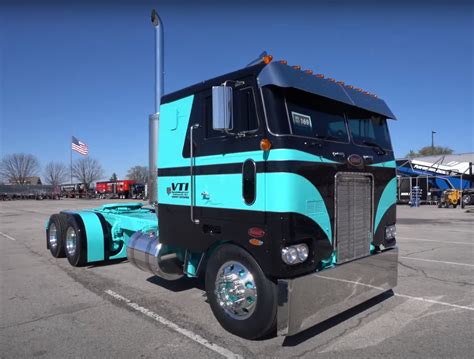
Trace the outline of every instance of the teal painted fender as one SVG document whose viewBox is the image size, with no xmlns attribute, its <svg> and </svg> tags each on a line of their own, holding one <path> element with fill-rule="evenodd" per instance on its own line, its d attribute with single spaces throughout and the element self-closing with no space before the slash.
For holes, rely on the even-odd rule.
<svg viewBox="0 0 474 359">
<path fill-rule="evenodd" d="M 101 261 L 105 260 L 104 245 L 104 235 L 101 223 L 98 217 L 94 212 L 82 211 L 68 211 L 63 213 L 79 215 L 83 223 L 85 231 L 85 235 L 87 243 L 87 263 Z"/>
<path fill-rule="evenodd" d="M 384 190 L 379 201 L 377 208 L 374 225 L 374 234 L 377 230 L 383 216 L 386 212 L 392 205 L 396 204 L 397 184 L 397 180 L 396 177 L 389 181 Z"/>
</svg>

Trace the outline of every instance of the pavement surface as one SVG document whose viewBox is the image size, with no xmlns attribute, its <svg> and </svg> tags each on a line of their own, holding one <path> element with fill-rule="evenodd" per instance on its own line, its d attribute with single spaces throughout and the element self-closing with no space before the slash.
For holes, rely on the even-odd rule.
<svg viewBox="0 0 474 359">
<path fill-rule="evenodd" d="M 287 338 L 278 337 L 257 341 L 250 341 L 236 337 L 223 330 L 214 318 L 207 302 L 202 282 L 198 280 L 165 281 L 135 268 L 126 261 L 105 265 L 94 265 L 81 268 L 72 268 L 65 259 L 54 259 L 45 246 L 44 221 L 52 214 L 61 210 L 96 207 L 108 201 L 72 200 L 56 201 L 16 201 L 0 203 L 0 358 L 42 357 L 67 358 L 116 357 L 180 357 L 269 357 L 368 358 L 391 357 L 472 358 L 474 351 L 474 214 L 462 209 L 439 209 L 433 205 L 419 208 L 398 207 L 399 283 L 393 294 L 389 293 L 295 336 Z"/>
</svg>

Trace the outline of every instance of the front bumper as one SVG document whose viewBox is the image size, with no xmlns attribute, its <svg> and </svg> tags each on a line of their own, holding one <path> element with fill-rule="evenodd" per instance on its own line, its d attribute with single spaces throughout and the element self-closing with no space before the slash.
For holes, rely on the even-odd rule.
<svg viewBox="0 0 474 359">
<path fill-rule="evenodd" d="M 398 267 L 398 248 L 394 247 L 373 255 L 348 262 L 327 270 L 292 279 L 284 279 L 278 280 L 278 303 L 277 324 L 278 334 L 289 336 L 296 334 L 314 325 L 322 322 L 386 291 L 393 288 L 397 285 Z"/>
</svg>

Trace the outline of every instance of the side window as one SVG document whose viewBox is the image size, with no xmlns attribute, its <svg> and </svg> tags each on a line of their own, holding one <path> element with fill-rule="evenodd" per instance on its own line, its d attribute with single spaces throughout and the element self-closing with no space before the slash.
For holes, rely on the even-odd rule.
<svg viewBox="0 0 474 359">
<path fill-rule="evenodd" d="M 252 87 L 248 87 L 241 89 L 234 89 L 234 132 L 245 132 L 252 131 L 258 129 L 258 123 L 254 93 Z"/>
<path fill-rule="evenodd" d="M 243 180 L 242 193 L 244 200 L 247 205 L 250 205 L 254 203 L 256 198 L 256 163 L 252 160 L 249 159 L 244 162 L 243 167 Z"/>
<path fill-rule="evenodd" d="M 234 88 L 233 95 L 233 108 L 234 114 L 232 133 L 253 131 L 258 129 L 258 122 L 256 106 L 253 88 L 251 87 L 244 88 Z M 212 91 L 206 91 L 202 93 L 202 116 L 205 129 L 205 139 L 217 138 L 226 136 L 225 132 L 213 130 Z"/>
</svg>

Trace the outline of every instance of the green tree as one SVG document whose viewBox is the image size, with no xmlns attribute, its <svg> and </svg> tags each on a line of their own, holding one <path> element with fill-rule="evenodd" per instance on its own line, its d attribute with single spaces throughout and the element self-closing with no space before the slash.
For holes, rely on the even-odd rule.
<svg viewBox="0 0 474 359">
<path fill-rule="evenodd" d="M 118 177 L 116 173 L 114 172 L 110 178 L 110 181 L 117 181 L 118 179 Z"/>
<path fill-rule="evenodd" d="M 417 152 L 412 150 L 405 156 L 408 158 L 422 157 L 427 156 L 446 155 L 451 154 L 454 152 L 451 148 L 447 147 L 437 146 L 432 147 L 430 146 L 426 146 L 422 148 Z"/>
</svg>

